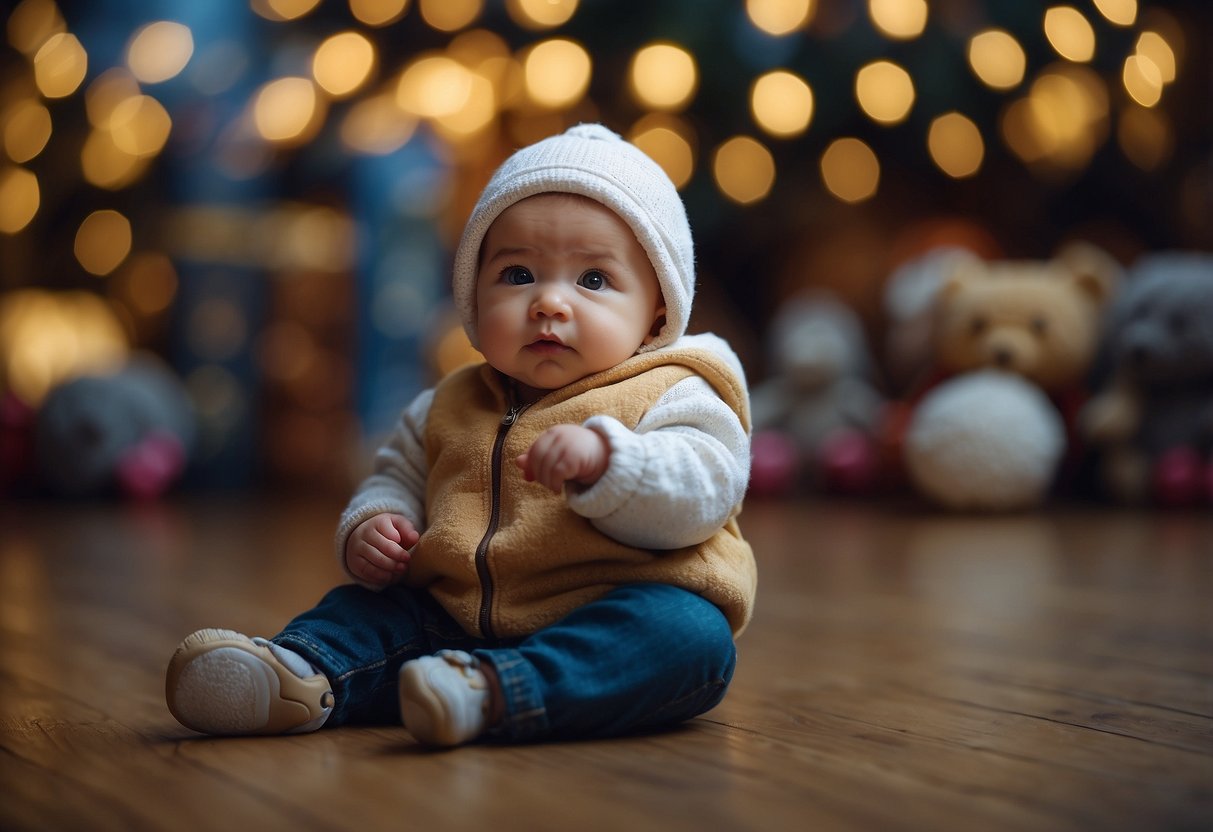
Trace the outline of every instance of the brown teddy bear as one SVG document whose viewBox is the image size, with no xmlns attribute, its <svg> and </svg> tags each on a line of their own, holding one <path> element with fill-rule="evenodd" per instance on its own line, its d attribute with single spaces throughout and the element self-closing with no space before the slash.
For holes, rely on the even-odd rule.
<svg viewBox="0 0 1213 832">
<path fill-rule="evenodd" d="M 902 454 L 912 483 L 933 500 L 951 508 L 1016 509 L 1038 504 L 1053 482 L 1068 448 L 1073 447 L 1074 427 L 1085 393 L 1085 379 L 1098 344 L 1103 307 L 1119 283 L 1119 267 L 1104 251 L 1087 244 L 1073 244 L 1051 261 L 986 261 L 964 258 L 937 290 L 933 328 L 935 372 L 908 414 Z"/>
</svg>

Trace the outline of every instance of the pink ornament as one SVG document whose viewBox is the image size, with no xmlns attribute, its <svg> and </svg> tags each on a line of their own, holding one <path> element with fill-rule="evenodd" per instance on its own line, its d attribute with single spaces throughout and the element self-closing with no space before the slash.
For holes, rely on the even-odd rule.
<svg viewBox="0 0 1213 832">
<path fill-rule="evenodd" d="M 799 451 L 797 445 L 786 435 L 779 431 L 769 430 L 755 433 L 751 442 L 751 471 L 749 487 L 751 493 L 760 496 L 777 496 L 787 494 L 795 489 L 800 471 Z"/>
<path fill-rule="evenodd" d="M 1198 452 L 1191 447 L 1176 447 L 1162 454 L 1155 463 L 1152 474 L 1152 492 L 1156 502 L 1165 506 L 1189 506 L 1199 504 L 1206 497 L 1207 487 L 1205 466 Z"/>
<path fill-rule="evenodd" d="M 870 493 L 876 488 L 880 470 L 880 454 L 873 439 L 861 431 L 845 429 L 834 432 L 824 441 L 820 451 L 820 466 L 822 481 L 827 491 L 853 495 Z"/>
<path fill-rule="evenodd" d="M 124 493 L 138 499 L 150 499 L 160 496 L 183 471 L 186 460 L 185 448 L 176 436 L 165 431 L 154 431 L 126 452 L 117 464 L 116 475 L 119 485 Z"/>
</svg>

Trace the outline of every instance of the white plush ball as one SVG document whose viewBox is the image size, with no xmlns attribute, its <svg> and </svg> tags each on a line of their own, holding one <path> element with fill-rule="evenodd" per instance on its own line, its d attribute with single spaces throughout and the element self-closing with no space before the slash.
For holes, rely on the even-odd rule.
<svg viewBox="0 0 1213 832">
<path fill-rule="evenodd" d="M 994 371 L 978 371 L 949 380 L 926 395 L 913 415 L 905 440 L 905 458 L 912 481 L 928 497 L 949 508 L 964 510 L 1015 510 L 1038 504 L 1050 485 L 1066 445 L 1064 424 L 1054 405 L 1035 385 L 1015 375 Z"/>
</svg>

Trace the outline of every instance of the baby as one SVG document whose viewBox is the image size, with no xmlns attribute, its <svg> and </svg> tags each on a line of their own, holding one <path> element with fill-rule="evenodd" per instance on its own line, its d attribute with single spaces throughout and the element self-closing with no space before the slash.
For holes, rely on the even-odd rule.
<svg viewBox="0 0 1213 832">
<path fill-rule="evenodd" d="M 457 370 L 413 401 L 344 512 L 336 536 L 337 556 L 354 583 L 338 586 L 269 641 L 215 628 L 198 631 L 182 641 L 167 667 L 168 708 L 184 726 L 209 734 L 297 733 L 348 723 L 401 721 L 419 743 L 452 747 L 481 738 L 507 742 L 609 736 L 674 724 L 702 714 L 720 702 L 735 670 L 735 639 L 750 619 L 756 587 L 755 560 L 736 523 L 749 476 L 749 401 L 740 362 L 721 338 L 686 335 L 695 279 L 691 233 L 681 198 L 664 172 L 641 151 L 600 125 L 580 125 L 515 153 L 493 175 L 473 211 L 455 254 L 453 294 L 468 336 L 486 360 Z"/>
</svg>

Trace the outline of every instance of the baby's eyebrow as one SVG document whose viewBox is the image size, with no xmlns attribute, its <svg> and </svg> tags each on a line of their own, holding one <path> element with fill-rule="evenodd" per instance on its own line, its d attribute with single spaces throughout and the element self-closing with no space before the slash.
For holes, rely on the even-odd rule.
<svg viewBox="0 0 1213 832">
<path fill-rule="evenodd" d="M 525 254 L 534 253 L 536 249 L 526 246 L 516 246 L 514 247 L 504 247 L 491 251 L 485 258 L 486 261 L 502 257 L 512 257 Z"/>
<path fill-rule="evenodd" d="M 608 262 L 614 264 L 619 262 L 613 253 L 606 251 L 600 252 L 594 251 L 588 251 L 584 252 L 576 252 L 576 254 L 584 260 L 598 262 Z"/>
</svg>

